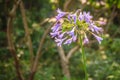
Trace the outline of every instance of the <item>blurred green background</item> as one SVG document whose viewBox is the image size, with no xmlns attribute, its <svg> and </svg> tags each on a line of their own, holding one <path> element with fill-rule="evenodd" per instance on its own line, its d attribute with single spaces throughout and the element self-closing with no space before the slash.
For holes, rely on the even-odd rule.
<svg viewBox="0 0 120 80">
<path fill-rule="evenodd" d="M 120 80 L 120 0 L 23 0 L 24 5 L 26 11 L 25 11 L 29 28 L 30 35 L 32 40 L 34 55 L 36 55 L 37 50 L 39 45 L 39 43 L 46 29 L 53 23 L 51 19 L 51 22 L 50 20 L 44 23 L 43 21 L 44 21 L 49 18 L 50 19 L 57 15 L 56 10 L 58 8 L 59 8 L 66 11 L 74 11 L 78 9 L 80 9 L 83 11 L 90 11 L 90 13 L 94 16 L 94 20 L 99 20 L 97 19 L 103 20 L 107 23 L 103 27 L 104 31 L 102 44 L 100 45 L 95 41 L 91 41 L 91 44 L 89 44 L 85 46 L 85 50 L 87 58 L 87 67 L 89 78 L 89 80 Z M 17 76 L 15 67 L 14 66 L 14 60 L 12 55 L 8 48 L 7 34 L 6 29 L 7 31 L 7 21 L 9 14 L 9 13 L 13 6 L 16 0 L 0 0 L 0 80 L 19 80 Z M 62 66 L 61 68 L 60 58 L 56 44 L 55 45 L 53 38 L 52 40 L 48 33 L 45 39 L 45 43 L 42 47 L 42 54 L 39 60 L 39 63 L 38 68 L 35 75 L 34 80 L 67 80 L 62 72 Z M 18 8 L 17 8 L 13 23 L 12 34 L 17 56 L 18 56 L 20 63 L 20 67 L 25 80 L 27 80 L 29 76 L 31 63 L 30 62 L 30 57 L 29 50 L 27 45 L 27 41 L 25 35 L 25 31 L 23 25 L 20 9 Z M 69 68 L 71 76 L 71 80 L 84 80 L 84 74 L 83 65 L 81 59 L 81 55 L 79 51 L 79 50 L 74 53 L 70 59 L 69 64 Z M 76 45 L 72 44 L 68 46 L 67 45 L 63 46 L 64 50 L 67 54 L 68 51 Z M 66 6 L 67 2 L 69 4 Z"/>
</svg>

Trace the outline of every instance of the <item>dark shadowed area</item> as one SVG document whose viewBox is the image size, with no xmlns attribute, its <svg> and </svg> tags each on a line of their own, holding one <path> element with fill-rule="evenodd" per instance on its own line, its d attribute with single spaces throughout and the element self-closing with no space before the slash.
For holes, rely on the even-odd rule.
<svg viewBox="0 0 120 80">
<path fill-rule="evenodd" d="M 75 12 L 78 8 L 82 11 L 90 12 L 91 15 L 93 15 L 93 20 L 99 20 L 105 22 L 105 26 L 101 26 L 104 30 L 102 35 L 103 39 L 103 40 L 99 46 L 98 42 L 91 36 L 89 36 L 90 40 L 90 43 L 84 46 L 85 50 L 87 66 L 88 80 L 120 80 L 120 0 L 0 0 L 0 80 L 86 80 L 84 79 L 85 77 L 84 66 L 82 62 L 82 57 L 80 52 L 81 48 L 78 44 L 74 43 L 73 43 L 69 45 L 64 45 L 61 47 L 57 47 L 55 42 L 53 38 L 51 38 L 50 34 L 51 28 L 54 24 L 56 21 L 55 17 L 57 14 L 56 10 L 59 8 L 63 11 L 70 12 Z"/>
</svg>

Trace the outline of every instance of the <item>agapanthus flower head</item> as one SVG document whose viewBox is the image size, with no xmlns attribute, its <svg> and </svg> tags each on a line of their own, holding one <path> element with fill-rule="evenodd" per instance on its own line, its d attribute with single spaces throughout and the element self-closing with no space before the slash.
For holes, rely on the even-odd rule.
<svg viewBox="0 0 120 80">
<path fill-rule="evenodd" d="M 93 35 L 99 43 L 100 44 L 103 39 L 103 38 L 99 36 L 103 31 L 103 29 L 102 28 L 97 26 L 98 23 L 100 26 L 99 22 L 99 20 L 97 24 L 96 22 L 98 21 L 93 21 L 92 18 L 94 17 L 90 15 L 90 12 L 87 12 L 83 11 L 85 12 L 79 11 L 77 10 L 75 13 L 71 12 L 64 12 L 59 9 L 57 9 L 58 16 L 57 14 L 56 19 L 57 20 L 54 26 L 50 29 L 53 31 L 49 34 L 52 36 L 53 39 L 54 37 L 56 44 L 57 42 L 57 46 L 61 46 L 63 44 L 71 44 L 73 42 L 77 42 L 79 39 L 80 36 L 82 39 L 83 44 L 88 44 L 89 42 L 89 40 L 87 34 L 89 33 Z M 62 20 L 63 22 L 60 21 Z"/>
</svg>

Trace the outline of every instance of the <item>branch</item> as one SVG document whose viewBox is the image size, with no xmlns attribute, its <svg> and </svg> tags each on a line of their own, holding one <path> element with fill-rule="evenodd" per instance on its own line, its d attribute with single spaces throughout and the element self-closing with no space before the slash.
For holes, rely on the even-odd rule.
<svg viewBox="0 0 120 80">
<path fill-rule="evenodd" d="M 67 12 L 68 7 L 72 0 L 67 0 L 64 5 L 63 7 L 65 12 L 66 10 Z"/>
<path fill-rule="evenodd" d="M 17 75 L 19 80 L 24 80 L 22 75 L 21 72 L 20 67 L 19 60 L 17 56 L 14 44 L 12 40 L 12 36 L 11 35 L 12 31 L 11 30 L 12 28 L 13 18 L 15 14 L 17 8 L 20 2 L 20 1 L 21 0 L 17 1 L 17 3 L 13 5 L 13 7 L 11 11 L 10 12 L 7 23 L 7 35 L 8 43 L 8 47 L 12 56 L 13 56 L 16 70 Z"/>
<path fill-rule="evenodd" d="M 52 23 L 56 22 L 56 18 L 52 17 L 51 18 L 47 18 L 43 20 L 43 21 L 39 23 L 40 26 L 46 24 L 47 22 Z"/>
<path fill-rule="evenodd" d="M 30 54 L 30 63 L 33 64 L 34 56 L 33 52 L 33 48 L 32 41 L 30 36 L 29 29 L 26 16 L 25 14 L 25 10 L 23 2 L 21 1 L 20 5 L 20 9 L 21 13 L 24 26 L 25 31 L 25 35 L 27 38 L 28 42 L 28 46 Z"/>
<path fill-rule="evenodd" d="M 116 8 L 114 5 L 112 12 L 110 16 L 111 16 L 108 21 L 108 23 L 105 29 L 105 33 L 108 32 L 109 27 L 112 21 L 117 14 L 116 11 L 115 13 Z"/>
<path fill-rule="evenodd" d="M 61 58 L 64 62 L 68 63 L 68 61 L 65 55 L 64 49 L 61 47 L 57 47 L 58 49 L 59 54 Z"/>
<path fill-rule="evenodd" d="M 9 16 L 12 18 L 15 16 L 16 10 L 17 9 L 19 4 L 20 4 L 21 0 L 18 0 L 13 6 L 12 10 L 10 11 Z"/>
<path fill-rule="evenodd" d="M 69 64 L 69 60 L 66 58 L 64 50 L 62 47 L 58 47 L 57 46 L 60 57 L 61 64 L 62 70 L 62 71 L 64 75 L 67 79 L 68 80 L 70 80 L 70 75 Z"/>
<path fill-rule="evenodd" d="M 40 41 L 37 53 L 35 57 L 35 60 L 32 67 L 29 80 L 33 80 L 36 70 L 37 70 L 39 58 L 41 57 L 41 51 L 46 37 L 50 31 L 50 30 L 52 26 L 51 26 L 49 27 L 48 27 L 46 31 L 44 33 L 41 40 Z"/>
<path fill-rule="evenodd" d="M 38 24 L 42 25 L 49 21 L 49 18 L 47 18 Z"/>
<path fill-rule="evenodd" d="M 77 46 L 76 46 L 69 51 L 67 57 L 68 61 L 70 59 L 73 53 L 77 51 L 80 47 L 78 44 Z"/>
</svg>

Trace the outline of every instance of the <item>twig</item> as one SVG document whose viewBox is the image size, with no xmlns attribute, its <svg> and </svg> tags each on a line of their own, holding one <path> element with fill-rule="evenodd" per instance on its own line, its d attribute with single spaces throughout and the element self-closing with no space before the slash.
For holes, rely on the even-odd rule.
<svg viewBox="0 0 120 80">
<path fill-rule="evenodd" d="M 42 25 L 49 21 L 49 18 L 47 18 L 41 22 L 40 21 L 40 25 Z"/>
<path fill-rule="evenodd" d="M 30 36 L 29 29 L 26 16 L 25 14 L 25 10 L 23 2 L 21 1 L 20 5 L 20 9 L 21 13 L 24 26 L 25 31 L 25 35 L 27 38 L 28 42 L 28 46 L 30 54 L 30 63 L 33 64 L 34 56 L 33 52 L 33 48 L 32 41 Z M 32 65 L 31 66 L 32 68 Z"/>
<path fill-rule="evenodd" d="M 18 59 L 14 45 L 14 43 L 13 43 L 11 34 L 12 32 L 11 33 L 13 19 L 14 16 L 17 8 L 20 2 L 20 1 L 21 0 L 17 1 L 16 5 L 15 3 L 11 11 L 10 12 L 7 23 L 7 34 L 8 44 L 10 52 L 14 59 L 16 71 L 17 75 L 19 80 L 24 80 L 22 75 L 21 72 L 20 68 L 19 59 Z"/>
<path fill-rule="evenodd" d="M 58 49 L 59 54 L 61 58 L 64 62 L 68 63 L 68 61 L 65 55 L 64 49 L 61 47 L 57 47 Z"/>
<path fill-rule="evenodd" d="M 109 27 L 112 21 L 116 15 L 117 13 L 115 11 L 116 7 L 114 5 L 112 12 L 110 16 L 111 16 L 109 19 L 108 23 L 105 29 L 105 33 L 108 32 Z"/>
<path fill-rule="evenodd" d="M 64 5 L 63 8 L 64 6 L 64 11 L 67 11 L 68 7 L 72 0 L 67 0 Z"/>
<path fill-rule="evenodd" d="M 29 80 L 33 80 L 34 76 L 38 66 L 39 59 L 41 56 L 41 52 L 45 39 L 49 32 L 52 26 L 51 26 L 49 27 L 48 27 L 46 31 L 44 33 L 41 39 L 38 49 L 37 53 L 35 57 L 35 60 L 33 64 L 33 67 L 32 67 L 30 75 Z"/>
<path fill-rule="evenodd" d="M 79 51 L 80 46 L 78 45 L 76 46 L 69 51 L 67 56 L 66 56 L 68 60 L 71 58 L 72 54 L 76 52 L 78 49 Z"/>
<path fill-rule="evenodd" d="M 13 6 L 12 10 L 10 11 L 9 16 L 12 18 L 15 16 L 16 10 L 17 9 L 19 4 L 20 4 L 21 0 L 18 0 Z"/>
<path fill-rule="evenodd" d="M 62 47 L 58 47 L 57 46 L 60 57 L 62 69 L 62 71 L 64 75 L 67 79 L 68 80 L 70 80 L 70 76 L 69 65 L 69 60 L 66 58 L 64 50 Z"/>
</svg>

